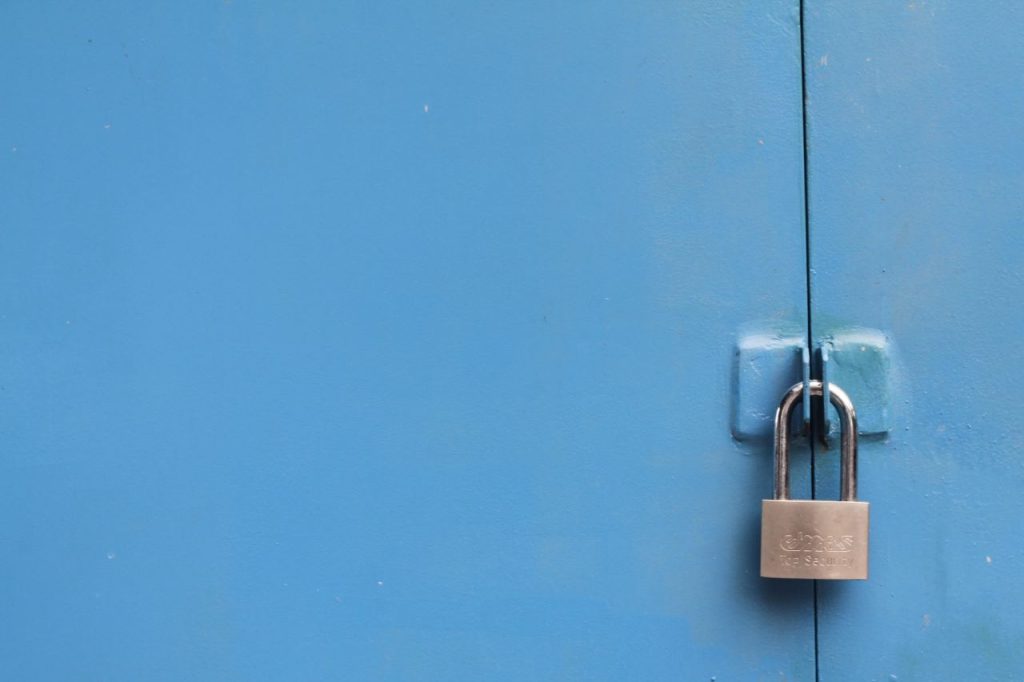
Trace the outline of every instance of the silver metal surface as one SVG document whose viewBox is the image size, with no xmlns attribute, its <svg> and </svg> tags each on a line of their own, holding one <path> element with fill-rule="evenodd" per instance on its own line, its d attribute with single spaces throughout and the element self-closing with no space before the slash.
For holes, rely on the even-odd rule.
<svg viewBox="0 0 1024 682">
<path fill-rule="evenodd" d="M 794 384 L 785 394 L 776 412 L 774 445 L 775 473 L 774 500 L 762 500 L 761 577 L 812 579 L 867 579 L 868 569 L 869 503 L 855 501 L 857 490 L 857 425 L 854 407 L 848 395 L 833 383 L 826 389 L 820 380 Z M 789 420 L 794 406 L 799 400 L 826 394 L 839 413 L 841 421 L 841 501 L 789 500 Z"/>
<path fill-rule="evenodd" d="M 809 579 L 867 579 L 868 573 L 869 504 L 865 502 L 806 500 L 763 500 L 762 504 L 761 577 L 774 578 Z"/>
<path fill-rule="evenodd" d="M 855 408 L 849 396 L 836 383 L 829 386 L 829 398 L 841 416 L 841 500 L 851 501 L 856 499 L 857 489 L 856 473 L 857 467 L 857 422 Z M 793 408 L 804 396 L 805 383 L 801 382 L 793 385 L 786 392 L 775 413 L 774 426 L 774 439 L 775 479 L 773 497 L 779 500 L 789 499 L 789 421 Z M 812 380 L 807 383 L 807 390 L 810 396 L 822 397 L 824 393 L 822 381 Z"/>
</svg>

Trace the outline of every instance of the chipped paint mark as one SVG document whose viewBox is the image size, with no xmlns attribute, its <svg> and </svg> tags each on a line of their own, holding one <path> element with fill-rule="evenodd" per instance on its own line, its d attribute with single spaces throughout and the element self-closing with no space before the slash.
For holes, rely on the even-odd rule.
<svg viewBox="0 0 1024 682">
<path fill-rule="evenodd" d="M 922 624 L 925 628 L 929 627 L 931 623 L 931 619 L 929 613 L 928 615 L 927 613 L 923 615 L 922 620 Z"/>
<path fill-rule="evenodd" d="M 985 558 L 986 563 L 988 564 L 992 564 L 992 557 L 987 555 Z"/>
<path fill-rule="evenodd" d="M 819 65 L 822 66 L 828 66 L 828 62 L 829 56 L 828 54 L 824 54 L 819 60 Z"/>
</svg>

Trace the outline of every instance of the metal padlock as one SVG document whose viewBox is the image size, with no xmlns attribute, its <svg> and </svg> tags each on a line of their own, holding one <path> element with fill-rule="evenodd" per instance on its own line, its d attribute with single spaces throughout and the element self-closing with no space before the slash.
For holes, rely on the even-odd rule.
<svg viewBox="0 0 1024 682">
<path fill-rule="evenodd" d="M 841 422 L 841 497 L 840 501 L 804 500 L 789 500 L 789 440 L 788 427 L 793 407 L 804 398 L 805 383 L 797 383 L 787 391 L 776 411 L 774 425 L 774 499 L 762 501 L 761 577 L 809 579 L 867 579 L 868 563 L 869 503 L 856 501 L 857 483 L 857 426 L 854 406 L 846 393 L 834 384 L 829 384 L 830 401 L 839 411 Z M 809 381 L 806 390 L 812 396 L 823 396 L 822 381 Z"/>
</svg>

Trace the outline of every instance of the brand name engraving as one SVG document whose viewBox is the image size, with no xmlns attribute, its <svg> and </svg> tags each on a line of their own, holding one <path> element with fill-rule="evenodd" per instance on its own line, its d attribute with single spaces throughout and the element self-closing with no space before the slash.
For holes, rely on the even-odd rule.
<svg viewBox="0 0 1024 682">
<path fill-rule="evenodd" d="M 787 552 L 849 552 L 853 550 L 855 539 L 853 535 L 822 535 L 799 532 L 795 534 L 788 534 L 782 537 L 779 544 L 780 548 Z"/>
</svg>

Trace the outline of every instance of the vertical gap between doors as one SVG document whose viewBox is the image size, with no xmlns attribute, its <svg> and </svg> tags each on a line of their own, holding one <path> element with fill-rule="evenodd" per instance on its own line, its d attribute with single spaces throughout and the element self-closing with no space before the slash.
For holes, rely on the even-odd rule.
<svg viewBox="0 0 1024 682">
<path fill-rule="evenodd" d="M 809 174 L 809 148 L 807 98 L 807 59 L 805 41 L 806 11 L 805 0 L 799 0 L 799 36 L 801 79 L 801 112 L 803 155 L 803 198 L 805 241 L 805 273 L 806 293 L 807 343 L 812 352 L 811 361 L 814 362 L 813 347 L 811 253 Z M 818 581 L 813 581 L 812 591 L 813 609 L 814 657 L 815 681 L 820 682 L 819 647 Z M 816 498 L 815 481 L 815 446 L 813 429 L 814 419 L 807 438 L 810 449 L 811 481 L 811 497 Z"/>
</svg>

